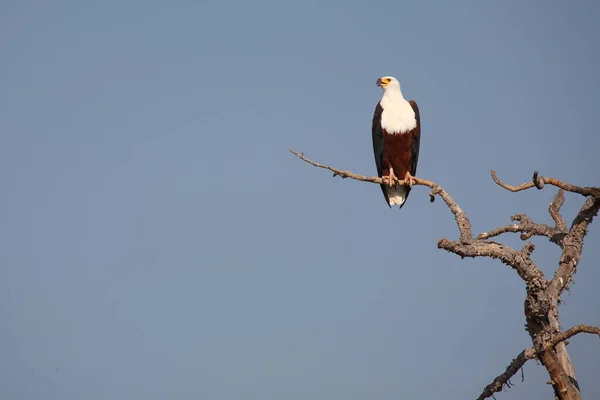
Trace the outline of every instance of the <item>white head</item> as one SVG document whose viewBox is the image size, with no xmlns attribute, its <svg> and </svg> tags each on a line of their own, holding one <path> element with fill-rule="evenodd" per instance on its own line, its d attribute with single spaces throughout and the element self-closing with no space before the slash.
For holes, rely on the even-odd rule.
<svg viewBox="0 0 600 400">
<path fill-rule="evenodd" d="M 382 88 L 384 92 L 384 93 L 391 92 L 401 92 L 400 85 L 399 81 L 394 77 L 390 76 L 385 76 L 378 79 L 377 80 L 376 84 Z"/>
<path fill-rule="evenodd" d="M 390 134 L 407 132 L 412 129 L 417 125 L 414 111 L 411 105 L 403 96 L 401 90 L 399 81 L 395 78 L 391 76 L 385 76 L 378 79 L 376 84 L 383 89 L 383 95 L 380 104 L 383 109 L 381 123 L 382 127 Z"/>
</svg>

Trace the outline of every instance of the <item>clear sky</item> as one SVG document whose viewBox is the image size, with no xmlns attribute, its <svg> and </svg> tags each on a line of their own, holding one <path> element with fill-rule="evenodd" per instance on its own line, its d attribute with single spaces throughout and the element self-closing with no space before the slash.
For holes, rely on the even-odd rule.
<svg viewBox="0 0 600 400">
<path fill-rule="evenodd" d="M 301 162 L 288 152 L 290 146 L 316 160 L 364 174 L 375 174 L 370 128 L 373 111 L 382 94 L 374 81 L 384 74 L 398 77 L 406 97 L 419 102 L 423 134 L 418 175 L 439 182 L 460 202 L 478 233 L 509 222 L 509 215 L 525 212 L 538 222 L 551 223 L 547 208 L 555 189 L 509 194 L 493 184 L 488 171 L 493 168 L 510 184 L 529 180 L 534 169 L 579 185 L 600 185 L 600 139 L 597 125 L 600 51 L 600 2 L 517 1 L 305 2 L 251 1 L 2 1 L 0 5 L 0 242 L 0 392 L 2 399 L 223 399 L 472 399 L 530 343 L 523 314 L 524 286 L 514 271 L 494 260 L 464 260 L 435 248 L 440 237 L 457 238 L 453 217 L 440 200 L 430 205 L 426 188 L 416 187 L 402 210 L 388 208 L 377 185 L 342 180 Z M 560 309 L 564 329 L 577 323 L 600 324 L 600 223 L 592 225 L 572 291 Z M 595 337 L 578 336 L 568 345 L 585 398 L 599 398 L 600 344 Z M 498 395 L 498 399 L 549 399 L 552 393 L 545 370 L 532 361 L 525 366 L 525 381 Z M 547 240 L 536 239 L 535 260 L 550 277 L 560 254 Z M 564 210 L 569 222 L 584 200 L 568 194 Z M 506 244 L 521 245 L 517 237 L 506 236 Z"/>
</svg>

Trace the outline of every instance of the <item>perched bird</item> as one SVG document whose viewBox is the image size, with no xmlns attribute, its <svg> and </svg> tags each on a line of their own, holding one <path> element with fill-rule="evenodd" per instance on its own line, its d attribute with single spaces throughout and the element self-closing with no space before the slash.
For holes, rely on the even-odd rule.
<svg viewBox="0 0 600 400">
<path fill-rule="evenodd" d="M 403 206 L 411 190 L 416 172 L 420 145 L 420 114 L 416 102 L 412 100 L 408 101 L 403 97 L 399 81 L 395 78 L 390 76 L 378 78 L 376 84 L 383 89 L 383 95 L 375 109 L 372 125 L 372 131 L 373 147 L 378 176 L 382 178 L 385 183 L 380 185 L 387 203 L 391 207 L 395 205 Z M 398 185 L 394 183 L 394 179 L 404 180 L 406 185 Z"/>
</svg>

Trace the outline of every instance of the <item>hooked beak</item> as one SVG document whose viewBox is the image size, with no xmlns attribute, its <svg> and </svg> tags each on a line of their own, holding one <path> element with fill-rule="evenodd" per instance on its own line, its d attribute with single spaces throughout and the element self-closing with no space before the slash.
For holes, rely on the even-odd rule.
<svg viewBox="0 0 600 400">
<path fill-rule="evenodd" d="M 390 83 L 390 78 L 386 77 L 381 78 L 377 79 L 376 84 L 376 85 L 381 87 L 384 88 Z"/>
</svg>

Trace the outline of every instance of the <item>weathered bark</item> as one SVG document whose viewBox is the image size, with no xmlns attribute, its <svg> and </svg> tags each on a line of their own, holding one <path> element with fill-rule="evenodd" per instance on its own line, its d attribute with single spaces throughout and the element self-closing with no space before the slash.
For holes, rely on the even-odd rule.
<svg viewBox="0 0 600 400">
<path fill-rule="evenodd" d="M 557 298 L 548 294 L 547 287 L 532 290 L 528 288 L 525 304 L 525 313 L 527 324 L 527 329 L 532 339 L 534 348 L 538 358 L 548 371 L 551 383 L 554 389 L 556 398 L 565 400 L 581 399 L 574 369 L 563 341 L 554 347 L 547 345 L 548 341 L 560 332 L 558 314 L 558 305 Z"/>
<path fill-rule="evenodd" d="M 431 188 L 430 196 L 433 203 L 435 196 L 440 196 L 454 215 L 459 233 L 459 241 L 442 238 L 438 243 L 438 247 L 463 257 L 492 257 L 513 268 L 526 285 L 526 294 L 524 309 L 527 330 L 532 340 L 533 347 L 522 351 L 517 358 L 513 360 L 504 373 L 495 378 L 484 390 L 478 399 L 482 400 L 502 390 L 503 386 L 510 387 L 509 379 L 530 359 L 538 358 L 547 370 L 557 399 L 564 400 L 576 400 L 581 398 L 575 372 L 564 342 L 573 335 L 584 332 L 600 335 L 600 328 L 586 325 L 579 325 L 561 333 L 558 309 L 562 292 L 568 288 L 582 253 L 584 240 L 589 227 L 600 208 L 600 187 L 580 187 L 562 182 L 554 178 L 542 177 L 534 172 L 532 181 L 516 186 L 506 184 L 497 177 L 495 171 L 491 171 L 492 178 L 500 186 L 510 191 L 515 192 L 532 188 L 542 189 L 546 183 L 560 188 L 549 208 L 549 212 L 556 226 L 537 224 L 524 214 L 513 216 L 514 224 L 503 226 L 473 237 L 471 224 L 466 214 L 445 190 L 434 182 L 415 177 L 415 185 L 423 185 Z M 534 236 L 544 236 L 563 250 L 557 270 L 552 280 L 547 280 L 541 270 L 530 257 L 535 248 L 534 243 L 526 242 L 522 249 L 518 250 L 488 239 L 510 232 L 521 234 L 520 238 L 525 241 Z M 586 196 L 586 201 L 568 230 L 566 222 L 559 212 L 564 200 L 564 190 Z M 364 176 L 341 170 L 309 160 L 302 154 L 290 150 L 293 154 L 312 165 L 332 171 L 334 176 L 381 184 L 381 178 Z M 401 185 L 404 181 L 396 181 Z"/>
</svg>

